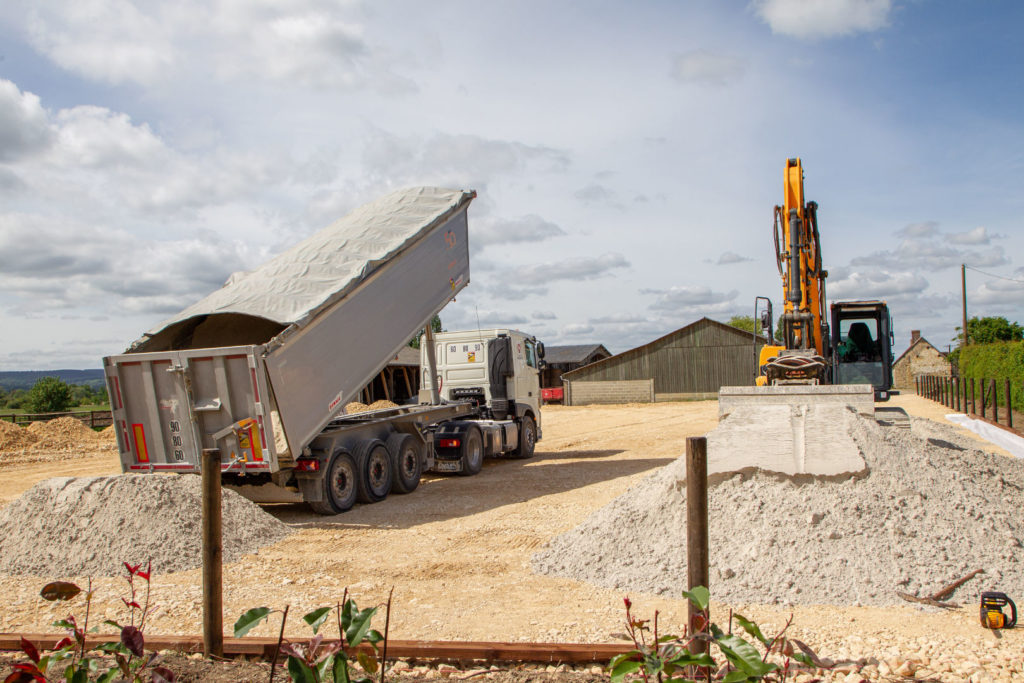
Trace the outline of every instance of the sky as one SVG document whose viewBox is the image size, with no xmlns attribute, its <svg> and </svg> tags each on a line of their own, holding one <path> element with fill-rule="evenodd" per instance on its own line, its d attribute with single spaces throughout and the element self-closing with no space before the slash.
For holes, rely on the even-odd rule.
<svg viewBox="0 0 1024 683">
<path fill-rule="evenodd" d="M 418 0 L 79 0 L 5 0 L 0 6 L 0 370 L 93 368 L 166 318 L 220 287 L 231 273 L 256 266 L 365 202 L 398 188 L 423 184 L 478 191 L 470 210 L 471 283 L 440 315 L 446 330 L 498 326 L 519 328 L 552 345 L 598 343 L 621 353 L 706 316 L 720 321 L 753 313 L 755 296 L 769 296 L 780 311 L 783 297 L 772 236 L 772 208 L 781 201 L 786 158 L 802 158 L 808 199 L 816 201 L 830 299 L 884 298 L 892 308 L 897 355 L 908 346 L 913 329 L 944 350 L 961 321 L 961 264 L 966 264 L 968 314 L 1024 320 L 1024 3 L 1008 0 L 968 3 L 940 0 L 707 0 L 422 2 Z"/>
</svg>

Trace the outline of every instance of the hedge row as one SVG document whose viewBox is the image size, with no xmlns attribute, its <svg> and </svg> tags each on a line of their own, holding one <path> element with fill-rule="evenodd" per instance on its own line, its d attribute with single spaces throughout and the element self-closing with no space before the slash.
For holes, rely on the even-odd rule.
<svg viewBox="0 0 1024 683">
<path fill-rule="evenodd" d="M 960 375 L 968 380 L 997 380 L 997 392 L 999 404 L 1003 404 L 1004 388 L 1004 380 L 1009 379 L 1011 383 L 1012 404 L 1015 410 L 1024 412 L 1024 341 L 1020 342 L 1001 342 L 966 346 L 961 355 L 960 362 Z"/>
</svg>

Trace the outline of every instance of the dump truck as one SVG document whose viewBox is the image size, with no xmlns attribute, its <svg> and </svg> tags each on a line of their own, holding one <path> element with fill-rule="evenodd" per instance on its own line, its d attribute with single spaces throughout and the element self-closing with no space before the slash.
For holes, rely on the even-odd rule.
<svg viewBox="0 0 1024 683">
<path fill-rule="evenodd" d="M 337 514 L 359 502 L 376 503 L 392 492 L 405 493 L 415 490 L 425 469 L 475 474 L 484 455 L 502 453 L 528 458 L 539 435 L 539 412 L 531 382 L 538 382 L 538 368 L 526 362 L 526 349 L 544 348 L 523 332 L 501 331 L 480 338 L 486 360 L 506 353 L 506 362 L 489 364 L 472 376 L 484 392 L 443 399 L 435 384 L 437 356 L 424 352 L 426 390 L 434 401 L 350 415 L 344 409 L 418 331 L 427 330 L 425 348 L 436 348 L 428 322 L 470 282 L 467 210 L 476 192 L 419 187 L 397 191 L 363 206 L 253 270 L 232 275 L 225 286 L 151 329 L 121 354 L 103 359 L 122 468 L 125 472 L 200 472 L 203 451 L 215 450 L 220 456 L 222 480 L 256 502 L 304 501 L 320 514 Z"/>
</svg>

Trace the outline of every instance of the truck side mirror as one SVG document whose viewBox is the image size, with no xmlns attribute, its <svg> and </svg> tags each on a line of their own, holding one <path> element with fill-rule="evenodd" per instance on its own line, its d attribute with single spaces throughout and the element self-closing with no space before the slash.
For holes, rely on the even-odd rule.
<svg viewBox="0 0 1024 683">
<path fill-rule="evenodd" d="M 545 356 L 545 347 L 543 343 L 538 341 L 536 346 L 537 350 L 538 357 L 542 360 Z"/>
</svg>

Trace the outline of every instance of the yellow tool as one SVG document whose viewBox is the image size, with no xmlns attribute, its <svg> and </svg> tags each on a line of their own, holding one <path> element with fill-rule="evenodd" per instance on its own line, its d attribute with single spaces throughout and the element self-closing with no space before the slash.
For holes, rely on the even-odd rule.
<svg viewBox="0 0 1024 683">
<path fill-rule="evenodd" d="M 980 616 L 982 626 L 991 629 L 1001 629 L 1014 628 L 1017 618 L 1015 603 L 1005 594 L 1000 592 L 983 592 L 981 597 Z M 1010 612 L 1009 618 L 1003 612 L 1003 607 L 1008 607 Z"/>
</svg>

